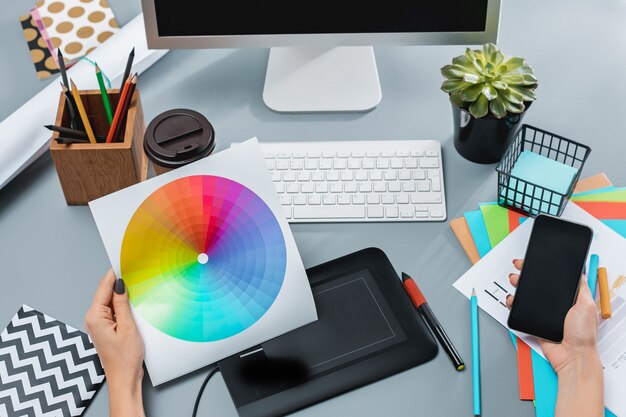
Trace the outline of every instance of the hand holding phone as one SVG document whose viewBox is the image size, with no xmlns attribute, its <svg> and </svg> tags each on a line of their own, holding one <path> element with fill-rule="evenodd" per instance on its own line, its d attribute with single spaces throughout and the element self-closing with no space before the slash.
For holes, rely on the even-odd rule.
<svg viewBox="0 0 626 417">
<path fill-rule="evenodd" d="M 563 338 L 564 321 L 570 309 L 575 303 L 593 233 L 589 227 L 549 216 L 541 215 L 535 219 L 528 246 L 522 271 L 519 277 L 518 289 L 510 313 L 508 323 L 509 327 L 554 342 L 561 342 Z"/>
</svg>

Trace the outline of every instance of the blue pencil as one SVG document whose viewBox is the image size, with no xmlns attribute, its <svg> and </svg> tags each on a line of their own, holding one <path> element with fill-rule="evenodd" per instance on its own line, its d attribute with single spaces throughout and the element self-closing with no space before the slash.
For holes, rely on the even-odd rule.
<svg viewBox="0 0 626 417">
<path fill-rule="evenodd" d="M 474 416 L 481 416 L 481 399 L 480 376 L 480 362 L 479 341 L 478 318 L 478 307 L 476 293 L 473 288 L 470 300 L 471 326 L 472 344 L 472 370 L 473 390 L 473 394 Z"/>
<path fill-rule="evenodd" d="M 592 298 L 596 299 L 595 296 L 597 285 L 598 270 L 599 262 L 599 256 L 593 253 L 590 258 L 589 265 L 589 269 L 587 277 L 589 288 L 591 292 Z"/>
</svg>

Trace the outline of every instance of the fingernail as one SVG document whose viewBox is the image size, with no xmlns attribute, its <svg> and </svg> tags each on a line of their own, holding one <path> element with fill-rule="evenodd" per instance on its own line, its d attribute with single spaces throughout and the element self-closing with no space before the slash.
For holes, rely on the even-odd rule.
<svg viewBox="0 0 626 417">
<path fill-rule="evenodd" d="M 124 279 L 118 278 L 120 279 L 117 279 L 114 285 L 114 289 L 115 293 L 119 295 L 124 294 L 125 290 L 125 284 L 123 280 Z"/>
<path fill-rule="evenodd" d="M 513 297 L 511 294 L 507 294 L 506 299 L 508 300 Z"/>
</svg>

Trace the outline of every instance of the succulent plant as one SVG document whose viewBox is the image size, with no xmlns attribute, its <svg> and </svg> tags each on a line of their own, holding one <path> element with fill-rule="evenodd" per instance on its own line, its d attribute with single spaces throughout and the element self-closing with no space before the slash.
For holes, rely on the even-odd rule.
<svg viewBox="0 0 626 417">
<path fill-rule="evenodd" d="M 513 57 L 507 57 L 493 44 L 484 44 L 482 49 L 473 50 L 467 48 L 465 54 L 454 58 L 451 65 L 447 65 L 441 68 L 441 73 L 446 79 L 440 88 L 450 95 L 450 99 L 453 104 L 470 112 L 474 117 L 479 118 L 486 116 L 489 112 L 498 119 L 503 117 L 510 113 L 522 113 L 526 107 L 525 102 L 530 102 L 536 99 L 534 90 L 537 86 L 537 80 L 533 74 L 533 68 L 526 64 L 525 58 Z"/>
</svg>

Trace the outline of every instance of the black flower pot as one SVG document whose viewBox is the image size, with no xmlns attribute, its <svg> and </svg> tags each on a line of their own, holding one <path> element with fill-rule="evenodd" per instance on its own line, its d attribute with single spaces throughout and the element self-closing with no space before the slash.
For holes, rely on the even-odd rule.
<svg viewBox="0 0 626 417">
<path fill-rule="evenodd" d="M 511 143 L 520 127 L 525 112 L 518 114 L 509 114 L 501 119 L 490 116 L 477 119 L 467 111 L 452 104 L 454 127 L 454 145 L 459 154 L 469 161 L 484 164 L 498 163 Z M 527 108 L 530 103 L 525 103 Z"/>
</svg>

